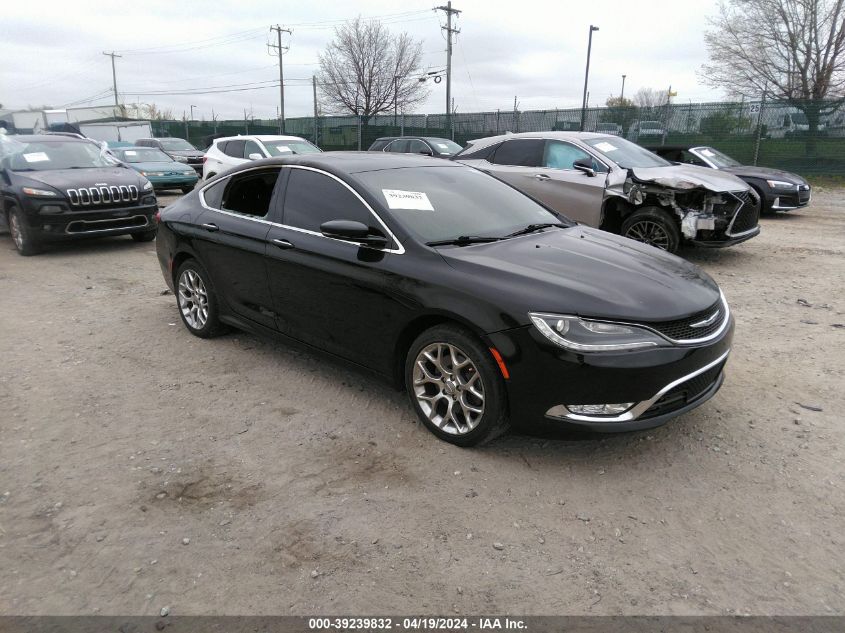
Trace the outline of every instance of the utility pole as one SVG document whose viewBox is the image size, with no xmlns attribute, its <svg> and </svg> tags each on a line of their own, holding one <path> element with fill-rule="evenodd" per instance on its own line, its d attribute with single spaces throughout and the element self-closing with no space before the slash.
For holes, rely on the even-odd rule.
<svg viewBox="0 0 845 633">
<path fill-rule="evenodd" d="M 585 125 L 587 102 L 587 93 L 589 72 L 591 52 L 591 47 L 593 32 L 599 30 L 599 27 L 590 24 L 589 33 L 587 57 L 585 73 L 582 108 L 581 116 L 580 131 L 584 131 Z"/>
<path fill-rule="evenodd" d="M 452 102 L 451 93 L 451 69 L 452 47 L 452 38 L 453 34 L 457 34 L 461 31 L 452 27 L 452 16 L 460 14 L 461 10 L 453 9 L 451 0 L 449 0 L 445 6 L 436 7 L 435 10 L 445 11 L 447 19 L 447 26 L 440 29 L 446 31 L 447 37 L 447 60 L 446 83 L 446 102 L 447 124 L 451 131 L 451 106 Z"/>
<path fill-rule="evenodd" d="M 111 57 L 111 61 L 113 78 L 113 89 L 115 106 L 119 107 L 119 102 L 116 79 L 115 58 L 119 58 L 123 56 L 121 56 L 112 51 L 111 53 L 105 52 L 101 53 L 107 56 Z"/>
<path fill-rule="evenodd" d="M 624 105 L 624 88 L 625 86 L 626 74 L 622 74 L 622 83 L 620 99 L 620 105 Z"/>
<path fill-rule="evenodd" d="M 318 113 L 317 90 L 317 85 L 316 76 L 312 75 L 313 100 L 314 122 L 314 144 L 318 146 Z"/>
<path fill-rule="evenodd" d="M 290 47 L 282 47 L 282 32 L 292 35 L 292 30 L 280 27 L 278 24 L 272 27 L 270 31 L 276 31 L 277 37 L 277 44 L 268 46 L 276 49 L 278 54 L 279 72 L 280 102 L 280 115 L 279 128 L 280 134 L 284 134 L 285 130 L 284 88 L 283 69 L 283 52 L 287 51 Z"/>
</svg>

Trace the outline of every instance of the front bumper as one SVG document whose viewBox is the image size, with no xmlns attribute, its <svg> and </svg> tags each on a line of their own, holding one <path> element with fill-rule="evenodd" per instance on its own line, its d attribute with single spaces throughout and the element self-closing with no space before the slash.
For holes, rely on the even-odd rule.
<svg viewBox="0 0 845 633">
<path fill-rule="evenodd" d="M 756 226 L 754 229 L 736 236 L 715 240 L 699 239 L 690 240 L 690 243 L 698 246 L 712 248 L 720 248 L 732 246 L 746 241 L 760 234 L 760 227 Z"/>
<path fill-rule="evenodd" d="M 810 203 L 812 195 L 810 188 L 805 189 L 793 190 L 777 190 L 771 189 L 765 193 L 765 208 L 772 211 L 779 212 L 783 212 L 797 209 L 805 207 Z"/>
<path fill-rule="evenodd" d="M 147 176 L 147 178 L 152 184 L 155 189 L 180 188 L 182 187 L 193 186 L 198 182 L 199 178 L 196 174 L 188 174 L 190 175 L 170 176 Z"/>
<path fill-rule="evenodd" d="M 700 347 L 674 347 L 615 353 L 577 354 L 553 345 L 531 325 L 489 335 L 492 343 L 502 356 L 510 374 L 507 384 L 511 418 L 514 424 L 534 424 L 544 420 L 559 424 L 574 425 L 604 432 L 629 431 L 657 426 L 700 405 L 714 395 L 724 380 L 723 369 L 729 353 L 734 329 L 733 316 L 729 325 L 718 339 Z M 634 402 L 632 408 L 618 416 L 593 416 L 572 414 L 563 405 L 619 403 Z"/>
<path fill-rule="evenodd" d="M 158 208 L 153 195 L 148 194 L 148 201 L 144 204 L 122 207 L 90 208 L 70 211 L 65 208 L 59 211 L 60 205 L 25 205 L 24 219 L 30 230 L 39 241 L 57 241 L 111 235 L 121 235 L 156 230 L 155 218 Z"/>
</svg>

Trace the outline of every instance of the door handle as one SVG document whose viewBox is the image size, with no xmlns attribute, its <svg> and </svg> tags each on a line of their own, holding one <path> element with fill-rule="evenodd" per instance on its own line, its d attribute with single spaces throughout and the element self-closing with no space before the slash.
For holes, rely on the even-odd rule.
<svg viewBox="0 0 845 633">
<path fill-rule="evenodd" d="M 550 176 L 543 174 L 535 174 L 534 176 L 537 180 L 541 181 L 545 181 L 550 180 Z"/>
<path fill-rule="evenodd" d="M 219 228 L 216 224 L 212 223 L 201 224 L 201 227 L 210 232 L 215 232 L 219 230 Z"/>
<path fill-rule="evenodd" d="M 294 244 L 289 241 L 284 239 L 272 239 L 272 243 L 276 246 L 281 249 L 289 249 L 294 248 Z"/>
</svg>

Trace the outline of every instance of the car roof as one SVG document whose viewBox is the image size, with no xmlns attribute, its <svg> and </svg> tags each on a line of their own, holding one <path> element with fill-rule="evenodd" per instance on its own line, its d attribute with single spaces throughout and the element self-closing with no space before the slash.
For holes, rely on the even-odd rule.
<svg viewBox="0 0 845 633">
<path fill-rule="evenodd" d="M 5 138 L 31 143 L 34 142 L 73 142 L 86 143 L 97 142 L 92 139 L 86 138 L 79 138 L 75 136 L 68 136 L 61 134 L 32 134 L 28 135 L 9 135 Z"/>
<path fill-rule="evenodd" d="M 703 147 L 703 145 L 649 145 L 644 147 L 650 151 L 665 150 L 673 151 L 682 150 L 688 150 L 695 147 Z"/>
<path fill-rule="evenodd" d="M 403 136 L 394 136 L 380 137 L 375 140 L 378 141 L 390 141 L 400 139 L 412 139 L 432 141 L 446 141 L 451 140 L 443 137 L 421 136 L 412 136 L 407 135 Z"/>
<path fill-rule="evenodd" d="M 465 168 L 463 165 L 424 155 L 355 151 L 332 151 L 271 158 L 249 163 L 251 167 L 266 165 L 298 165 L 317 168 L 336 174 L 350 174 L 392 169 L 419 167 L 432 167 Z"/>
<path fill-rule="evenodd" d="M 482 138 L 471 141 L 473 147 L 480 148 L 482 143 L 485 145 L 496 143 L 507 140 L 524 138 L 533 139 L 568 140 L 588 140 L 600 138 L 606 138 L 610 140 L 619 140 L 618 136 L 594 132 L 558 131 L 540 131 L 537 132 L 511 133 Z"/>
<path fill-rule="evenodd" d="M 237 136 L 232 136 L 216 138 L 213 142 L 216 143 L 220 141 L 235 140 L 250 140 L 271 141 L 284 140 L 291 141 L 295 140 L 302 141 L 307 139 L 298 136 L 284 135 L 235 135 Z"/>
</svg>

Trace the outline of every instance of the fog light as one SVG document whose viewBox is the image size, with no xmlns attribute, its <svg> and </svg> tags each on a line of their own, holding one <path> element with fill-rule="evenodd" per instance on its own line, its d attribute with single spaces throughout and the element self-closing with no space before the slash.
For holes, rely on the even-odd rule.
<svg viewBox="0 0 845 633">
<path fill-rule="evenodd" d="M 564 405 L 569 412 L 577 415 L 600 416 L 611 416 L 618 415 L 625 412 L 633 406 L 634 402 L 627 403 L 605 404 Z"/>
</svg>

